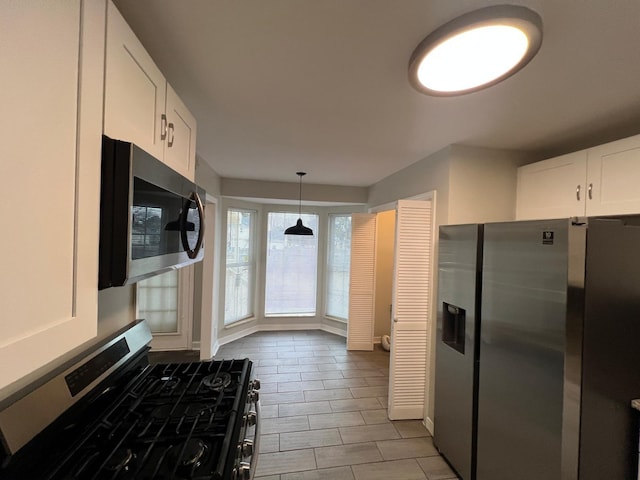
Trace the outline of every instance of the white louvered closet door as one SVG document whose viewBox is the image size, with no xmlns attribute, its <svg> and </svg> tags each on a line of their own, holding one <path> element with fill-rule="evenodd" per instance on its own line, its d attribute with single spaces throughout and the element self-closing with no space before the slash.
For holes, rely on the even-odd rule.
<svg viewBox="0 0 640 480">
<path fill-rule="evenodd" d="M 429 330 L 431 309 L 433 229 L 432 217 L 433 201 L 426 201 L 398 200 L 397 209 L 392 321 L 391 340 L 389 399 L 389 418 L 393 420 L 404 419 L 422 419 L 424 413 L 425 391 L 428 368 Z"/>
<path fill-rule="evenodd" d="M 354 213 L 351 220 L 351 254 L 350 277 L 349 312 L 347 335 L 347 350 L 373 350 L 374 313 L 375 293 L 375 254 L 376 214 Z"/>
</svg>

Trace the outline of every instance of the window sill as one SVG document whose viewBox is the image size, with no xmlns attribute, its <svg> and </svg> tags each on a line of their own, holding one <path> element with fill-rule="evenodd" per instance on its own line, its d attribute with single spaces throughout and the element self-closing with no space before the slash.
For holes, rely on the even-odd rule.
<svg viewBox="0 0 640 480">
<path fill-rule="evenodd" d="M 258 319 L 254 316 L 251 317 L 234 321 L 230 323 L 224 325 L 225 330 L 233 328 L 252 322 L 256 321 Z"/>
<path fill-rule="evenodd" d="M 346 324 L 344 325 L 348 324 L 348 320 L 341 318 L 334 317 L 325 315 L 324 318 L 324 319 L 336 322 Z"/>
</svg>

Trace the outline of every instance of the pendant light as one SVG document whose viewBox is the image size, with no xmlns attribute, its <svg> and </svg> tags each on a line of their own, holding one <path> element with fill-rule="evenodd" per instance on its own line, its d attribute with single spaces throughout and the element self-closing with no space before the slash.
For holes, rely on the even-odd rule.
<svg viewBox="0 0 640 480">
<path fill-rule="evenodd" d="M 537 54 L 542 42 L 542 20 L 537 13 L 523 6 L 509 5 L 496 5 L 469 12 L 439 27 L 425 38 L 418 46 L 412 54 L 409 65 L 409 79 L 414 88 L 423 93 L 435 96 L 450 96 L 471 93 L 495 84 L 511 76 L 525 66 Z"/>
<path fill-rule="evenodd" d="M 300 177 L 299 184 L 299 217 L 295 225 L 286 229 L 284 233 L 286 235 L 313 235 L 312 229 L 307 227 L 303 225 L 301 217 L 301 210 L 302 188 L 302 178 L 307 172 L 295 172 Z"/>
</svg>

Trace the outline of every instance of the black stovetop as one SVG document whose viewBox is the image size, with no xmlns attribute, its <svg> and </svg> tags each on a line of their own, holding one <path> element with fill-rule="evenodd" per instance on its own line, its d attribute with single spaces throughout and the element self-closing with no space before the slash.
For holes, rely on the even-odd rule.
<svg viewBox="0 0 640 480">
<path fill-rule="evenodd" d="M 203 480 L 230 478 L 237 451 L 237 443 L 248 392 L 251 363 L 249 359 L 149 365 L 144 356 L 116 379 L 106 382 L 9 459 L 4 469 L 0 470 L 0 479 L 44 479 L 48 480 L 123 479 L 186 479 Z"/>
</svg>

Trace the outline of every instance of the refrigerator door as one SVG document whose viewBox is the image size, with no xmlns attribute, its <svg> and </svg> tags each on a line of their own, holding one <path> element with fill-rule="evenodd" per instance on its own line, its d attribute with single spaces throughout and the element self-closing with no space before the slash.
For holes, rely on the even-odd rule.
<svg viewBox="0 0 640 480">
<path fill-rule="evenodd" d="M 561 476 L 562 414 L 563 404 L 563 374 L 567 301 L 568 242 L 569 224 L 568 220 L 549 220 L 494 224 L 485 224 L 479 372 L 477 462 L 477 480 L 559 480 Z"/>
<path fill-rule="evenodd" d="M 480 270 L 482 255 L 482 225 L 440 226 L 439 247 L 438 293 L 438 315 L 437 322 L 434 433 L 434 443 L 463 480 L 474 479 L 475 449 L 475 429 L 477 369 L 477 349 L 476 344 L 479 321 L 479 303 Z"/>
<path fill-rule="evenodd" d="M 640 218 L 629 217 L 617 219 L 589 219 L 583 355 L 579 480 L 624 479 L 637 478 L 637 461 L 638 427 L 635 411 L 630 408 L 630 401 L 640 396 Z"/>
</svg>

